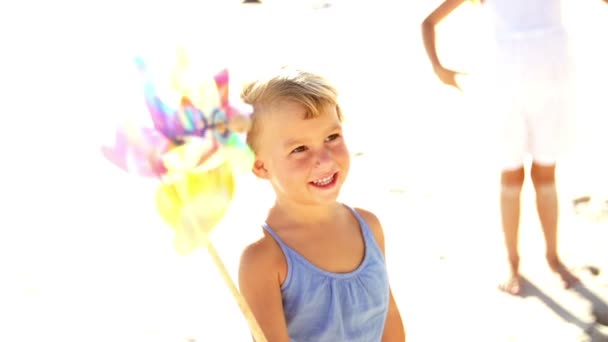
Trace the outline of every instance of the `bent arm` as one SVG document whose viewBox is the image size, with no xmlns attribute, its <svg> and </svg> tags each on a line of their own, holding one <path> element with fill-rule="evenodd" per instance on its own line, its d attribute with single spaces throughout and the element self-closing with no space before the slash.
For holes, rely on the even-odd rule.
<svg viewBox="0 0 608 342">
<path fill-rule="evenodd" d="M 454 10 L 467 0 L 446 0 L 428 15 L 422 23 L 422 37 L 426 53 L 434 69 L 442 68 L 442 66 L 437 53 L 436 42 L 436 34 L 435 29 L 437 24 L 450 14 Z"/>
</svg>

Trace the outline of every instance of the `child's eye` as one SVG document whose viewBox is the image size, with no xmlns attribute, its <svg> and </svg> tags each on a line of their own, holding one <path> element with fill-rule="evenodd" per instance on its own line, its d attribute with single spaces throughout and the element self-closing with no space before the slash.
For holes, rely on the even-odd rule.
<svg viewBox="0 0 608 342">
<path fill-rule="evenodd" d="M 292 150 L 291 153 L 298 153 L 303 152 L 307 150 L 307 147 L 305 146 L 298 146 L 298 147 Z"/>
<path fill-rule="evenodd" d="M 339 138 L 340 138 L 340 134 L 335 133 L 337 134 L 332 134 L 327 137 L 325 141 L 328 142 L 330 142 L 335 140 Z"/>
</svg>

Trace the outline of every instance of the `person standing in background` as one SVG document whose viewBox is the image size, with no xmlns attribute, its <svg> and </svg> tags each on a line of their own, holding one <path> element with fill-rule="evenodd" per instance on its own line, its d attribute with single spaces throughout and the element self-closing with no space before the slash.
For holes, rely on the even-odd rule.
<svg viewBox="0 0 608 342">
<path fill-rule="evenodd" d="M 565 288 L 569 288 L 579 281 L 561 261 L 558 250 L 558 201 L 555 180 L 556 163 L 565 146 L 571 94 L 571 64 L 567 34 L 563 24 L 561 0 L 480 0 L 484 12 L 493 24 L 496 62 L 489 87 L 492 92 L 493 107 L 489 111 L 501 122 L 500 135 L 501 185 L 500 204 L 503 230 L 508 258 L 510 274 L 506 280 L 499 285 L 500 289 L 515 296 L 521 292 L 521 278 L 519 268 L 518 238 L 520 215 L 520 196 L 525 177 L 525 157 L 532 155 L 532 164 L 529 171 L 536 195 L 536 207 L 543 231 L 546 245 L 546 259 L 550 268 L 561 280 Z M 437 53 L 435 27 L 467 0 L 446 0 L 431 12 L 422 23 L 422 36 L 427 55 L 437 76 L 443 83 L 460 89 L 458 82 L 459 72 L 444 67 Z"/>
</svg>

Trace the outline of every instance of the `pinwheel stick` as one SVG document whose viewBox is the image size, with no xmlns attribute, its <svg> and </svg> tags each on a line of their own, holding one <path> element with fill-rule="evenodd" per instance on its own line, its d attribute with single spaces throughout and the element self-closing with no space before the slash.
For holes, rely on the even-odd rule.
<svg viewBox="0 0 608 342">
<path fill-rule="evenodd" d="M 214 246 L 209 235 L 206 231 L 201 233 L 202 243 L 209 254 L 218 270 L 225 284 L 228 288 L 237 303 L 249 326 L 251 332 L 256 342 L 267 342 L 262 330 L 245 299 L 237 288 L 232 278 L 228 272 L 222 260 Z M 193 215 L 193 211 L 189 211 L 186 213 L 188 221 L 196 227 L 194 228 L 202 227 L 202 223 L 197 215 Z M 184 201 L 187 197 L 184 192 L 183 188 L 178 186 L 176 188 L 182 203 L 186 203 Z"/>
</svg>

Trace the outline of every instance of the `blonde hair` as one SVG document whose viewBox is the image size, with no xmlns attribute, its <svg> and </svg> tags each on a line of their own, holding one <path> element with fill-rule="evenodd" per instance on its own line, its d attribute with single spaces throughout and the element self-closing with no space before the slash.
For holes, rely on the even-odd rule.
<svg viewBox="0 0 608 342">
<path fill-rule="evenodd" d="M 256 152 L 257 138 L 260 132 L 260 117 L 272 104 L 282 100 L 292 101 L 303 105 L 306 110 L 305 119 L 313 118 L 319 116 L 323 107 L 328 106 L 335 106 L 340 120 L 342 120 L 342 115 L 337 98 L 337 90 L 324 78 L 316 74 L 288 67 L 284 67 L 268 77 L 252 82 L 245 86 L 241 94 L 242 100 L 253 107 L 253 112 L 250 129 L 247 135 L 247 144 Z"/>
</svg>

